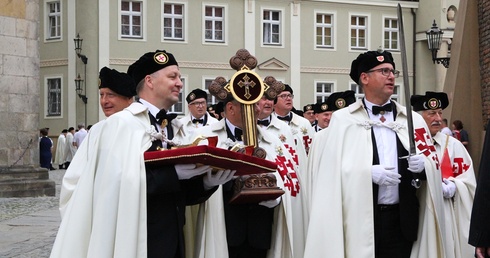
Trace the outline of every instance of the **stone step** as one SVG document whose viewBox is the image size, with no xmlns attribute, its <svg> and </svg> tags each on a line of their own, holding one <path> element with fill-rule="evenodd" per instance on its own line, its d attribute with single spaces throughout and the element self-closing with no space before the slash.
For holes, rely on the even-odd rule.
<svg viewBox="0 0 490 258">
<path fill-rule="evenodd" d="M 49 196 L 55 196 L 55 182 L 51 180 L 18 180 L 16 181 L 12 181 L 0 182 L 0 197 L 26 197 Z"/>
<path fill-rule="evenodd" d="M 49 196 L 55 196 L 56 190 L 55 182 L 49 179 L 49 172 L 46 168 L 32 167 L 13 167 L 11 168 L 6 168 L 0 169 L 0 197 L 26 197 Z"/>
</svg>

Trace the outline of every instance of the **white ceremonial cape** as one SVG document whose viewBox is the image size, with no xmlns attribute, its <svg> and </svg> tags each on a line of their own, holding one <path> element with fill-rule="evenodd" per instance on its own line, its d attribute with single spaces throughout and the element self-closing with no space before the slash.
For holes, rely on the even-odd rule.
<svg viewBox="0 0 490 258">
<path fill-rule="evenodd" d="M 313 173 L 317 175 L 313 188 L 310 222 L 308 228 L 304 258 L 331 257 L 374 257 L 374 220 L 372 178 L 371 173 L 373 154 L 371 131 L 371 126 L 380 126 L 379 123 L 370 120 L 361 100 L 343 109 L 334 112 L 328 130 L 323 130 L 317 133 L 311 149 L 308 165 L 309 174 Z M 390 124 L 404 146 L 408 150 L 408 138 L 407 123 L 405 107 L 396 103 L 397 113 L 395 122 Z M 431 158 L 426 158 L 427 183 L 423 183 L 421 189 L 427 188 L 427 184 L 437 186 L 439 195 L 435 196 L 420 196 L 429 200 L 433 198 L 442 198 L 440 179 L 440 174 Z M 425 122 L 420 115 L 413 112 L 414 128 L 421 128 L 428 132 Z M 431 212 L 442 213 L 437 206 Z M 434 243 L 432 248 L 436 248 L 441 243 Z M 426 144 L 432 144 L 428 136 Z M 423 257 L 439 257 L 437 256 L 419 256 Z M 430 223 L 439 223 L 437 220 Z M 441 225 L 437 224 L 436 229 Z"/>
<path fill-rule="evenodd" d="M 65 149 L 65 162 L 71 162 L 76 153 L 77 149 L 77 147 L 73 146 L 74 137 L 72 133 L 68 132 L 66 136 L 65 144 L 66 142 Z"/>
<path fill-rule="evenodd" d="M 54 161 L 53 163 L 57 165 L 62 165 L 65 163 L 66 141 L 66 137 L 63 133 L 61 134 L 60 134 L 57 140 L 57 144 Z"/>
<path fill-rule="evenodd" d="M 151 138 L 150 133 L 153 128 L 150 123 L 147 109 L 139 103 L 134 103 L 127 108 L 109 117 L 89 135 L 80 148 L 75 160 L 83 160 L 87 162 L 74 162 L 69 166 L 80 169 L 78 181 L 70 198 L 65 199 L 66 205 L 63 218 L 52 250 L 51 257 L 98 257 L 126 257 L 130 258 L 147 256 L 146 205 L 146 178 L 143 154 L 151 145 Z"/>
<path fill-rule="evenodd" d="M 296 140 L 296 146 L 302 143 L 307 154 L 312 143 L 312 139 L 316 132 L 309 121 L 305 118 L 298 115 L 291 111 L 292 118 L 289 124 L 290 129 L 292 133 Z M 274 112 L 271 114 L 277 118 L 277 114 Z M 286 124 L 286 122 L 279 120 Z"/>
<path fill-rule="evenodd" d="M 303 227 L 307 226 L 303 224 L 303 208 L 302 199 L 298 197 L 302 195 L 298 176 L 295 170 L 297 168 L 282 143 L 275 137 L 258 127 L 258 131 L 257 138 L 260 146 L 266 150 L 268 160 L 276 161 L 278 164 L 278 170 L 275 174 L 277 178 L 277 186 L 286 192 L 281 198 L 281 204 L 275 208 L 274 224 L 272 231 L 272 242 L 267 256 L 270 258 L 283 258 L 302 257 L 302 253 L 304 249 Z M 228 254 L 224 213 L 223 194 L 221 186 L 205 203 L 201 204 L 199 215 L 196 237 L 196 257 L 205 258 L 227 258 Z M 200 128 L 196 133 L 205 136 L 218 136 L 218 147 L 227 149 L 229 144 L 224 119 L 209 126 Z M 286 178 L 291 177 L 293 181 Z M 202 144 L 207 144 L 205 140 Z M 289 175 L 283 174 L 289 172 Z"/>
<path fill-rule="evenodd" d="M 448 199 L 444 198 L 444 205 L 446 225 L 446 258 L 464 258 L 473 256 L 475 248 L 468 244 L 469 228 L 473 201 L 476 188 L 476 181 L 472 159 L 464 146 L 460 141 L 455 138 L 439 132 L 433 138 L 437 141 L 436 148 L 440 163 L 443 160 L 446 146 L 448 151 L 450 161 L 454 175 L 448 179 L 456 184 L 456 192 L 453 198 Z"/>
</svg>

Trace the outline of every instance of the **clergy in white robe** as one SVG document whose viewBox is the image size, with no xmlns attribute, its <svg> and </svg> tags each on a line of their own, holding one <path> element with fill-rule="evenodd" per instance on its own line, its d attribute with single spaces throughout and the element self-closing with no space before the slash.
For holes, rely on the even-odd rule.
<svg viewBox="0 0 490 258">
<path fill-rule="evenodd" d="M 444 238 L 445 242 L 446 258 L 460 258 L 471 257 L 474 253 L 474 247 L 468 244 L 468 240 L 469 226 L 473 201 L 476 188 L 476 180 L 472 160 L 464 145 L 458 139 L 440 132 L 443 127 L 442 110 L 446 108 L 449 103 L 447 94 L 443 92 L 426 92 L 425 95 L 413 95 L 411 98 L 411 104 L 414 110 L 419 112 L 426 122 L 432 136 L 441 167 L 443 194 L 443 201 L 445 224 L 446 229 Z"/>
</svg>

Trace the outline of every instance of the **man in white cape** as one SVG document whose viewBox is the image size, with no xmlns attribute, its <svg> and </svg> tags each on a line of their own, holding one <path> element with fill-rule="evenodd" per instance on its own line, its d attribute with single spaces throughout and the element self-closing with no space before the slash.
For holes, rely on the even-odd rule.
<svg viewBox="0 0 490 258">
<path fill-rule="evenodd" d="M 302 201 L 301 197 L 302 193 L 298 175 L 296 171 L 297 167 L 284 145 L 278 138 L 265 131 L 259 126 L 257 130 L 257 137 L 260 147 L 266 150 L 268 160 L 275 161 L 278 165 L 278 171 L 274 173 L 277 179 L 277 186 L 286 192 L 283 196 L 275 200 L 261 202 L 260 205 L 271 208 L 275 208 L 274 213 L 271 244 L 266 257 L 284 258 L 301 257 L 304 245 L 303 240 L 295 238 L 294 234 L 302 235 L 303 221 Z M 202 224 L 197 228 L 203 230 L 197 232 L 196 257 L 217 257 L 228 258 L 227 235 L 224 207 L 223 192 L 222 187 L 208 200 L 202 204 L 199 213 L 199 220 Z M 230 106 L 232 106 L 233 112 L 238 112 L 238 118 L 240 118 L 239 102 L 232 101 L 225 104 L 226 118 L 207 127 L 200 128 L 196 133 L 206 136 L 218 136 L 218 147 L 227 149 L 238 142 L 230 140 L 226 128 L 232 125 L 227 120 L 231 117 Z M 254 236 L 252 232 L 249 237 L 257 237 L 264 238 L 264 236 Z"/>
<path fill-rule="evenodd" d="M 445 238 L 446 258 L 460 258 L 471 257 L 474 253 L 474 248 L 468 244 L 468 236 L 472 205 L 476 188 L 476 180 L 472 160 L 464 145 L 455 138 L 440 131 L 444 124 L 442 121 L 442 110 L 448 106 L 449 102 L 446 92 L 428 92 L 424 95 L 415 95 L 411 96 L 411 103 L 413 110 L 419 112 L 426 122 L 432 136 L 439 160 L 442 176 L 443 200 L 446 234 Z"/>
<path fill-rule="evenodd" d="M 413 241 L 438 233 L 442 224 L 439 220 L 442 208 L 437 205 L 437 200 L 442 200 L 440 173 L 432 160 L 436 158 L 425 121 L 417 114 L 412 111 L 414 127 L 416 131 L 416 149 L 418 154 L 400 160 L 401 155 L 408 155 L 409 143 L 408 130 L 405 108 L 390 99 L 394 89 L 394 79 L 398 76 L 391 53 L 384 51 L 370 51 L 360 55 L 352 64 L 350 77 L 364 88 L 365 98 L 343 109 L 334 112 L 328 130 L 318 132 L 309 155 L 308 169 L 317 174 L 312 197 L 312 206 L 304 258 L 328 257 L 410 257 Z M 444 257 L 441 241 L 429 243 L 441 256 L 418 256 L 421 257 Z M 426 178 L 419 190 L 410 185 L 413 178 L 424 179 L 424 174 Z M 387 228 L 382 227 L 387 217 L 390 222 Z M 416 202 L 420 202 L 420 211 Z M 420 222 L 425 226 L 416 225 Z M 394 238 L 388 233 L 394 233 Z"/>
<path fill-rule="evenodd" d="M 67 129 L 63 129 L 57 140 L 57 144 L 54 162 L 53 163 L 58 165 L 59 170 L 64 168 L 66 151 L 65 149 L 66 147 L 66 135 L 68 131 Z"/>
</svg>

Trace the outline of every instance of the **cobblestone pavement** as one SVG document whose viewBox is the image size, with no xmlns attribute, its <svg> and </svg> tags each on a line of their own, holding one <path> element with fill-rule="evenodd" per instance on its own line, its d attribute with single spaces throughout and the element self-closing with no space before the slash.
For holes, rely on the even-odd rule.
<svg viewBox="0 0 490 258">
<path fill-rule="evenodd" d="M 60 217 L 58 208 L 60 185 L 65 170 L 54 170 L 50 172 L 50 178 L 56 182 L 56 197 L 50 197 L 7 198 L 0 198 L 0 257 L 3 258 L 38 258 L 49 257 L 50 252 L 60 223 Z"/>
</svg>

